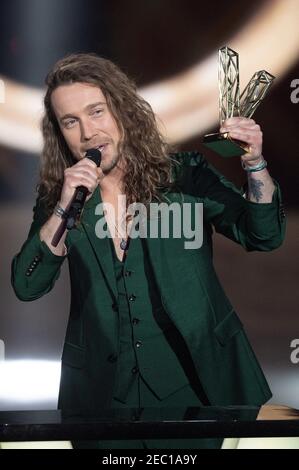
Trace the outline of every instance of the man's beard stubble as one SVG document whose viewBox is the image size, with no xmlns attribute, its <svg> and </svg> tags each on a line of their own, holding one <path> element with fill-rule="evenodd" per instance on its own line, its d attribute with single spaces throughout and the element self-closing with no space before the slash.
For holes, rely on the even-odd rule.
<svg viewBox="0 0 299 470">
<path fill-rule="evenodd" d="M 115 155 L 114 155 L 110 161 L 106 163 L 104 162 L 102 162 L 101 166 L 100 166 L 103 173 L 103 174 L 108 175 L 113 169 L 117 167 L 121 159 L 121 155 L 119 152 Z"/>
</svg>

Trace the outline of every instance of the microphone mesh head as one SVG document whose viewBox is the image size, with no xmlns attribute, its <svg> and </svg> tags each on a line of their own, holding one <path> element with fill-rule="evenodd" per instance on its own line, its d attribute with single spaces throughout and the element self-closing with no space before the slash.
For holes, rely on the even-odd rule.
<svg viewBox="0 0 299 470">
<path fill-rule="evenodd" d="M 100 166 L 101 160 L 101 151 L 98 149 L 92 148 L 94 149 L 88 149 L 86 155 L 86 157 L 92 160 L 98 166 Z"/>
</svg>

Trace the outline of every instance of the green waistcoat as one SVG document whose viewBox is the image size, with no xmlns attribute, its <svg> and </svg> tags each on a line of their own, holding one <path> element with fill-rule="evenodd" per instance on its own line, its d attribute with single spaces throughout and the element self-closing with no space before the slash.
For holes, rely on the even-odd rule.
<svg viewBox="0 0 299 470">
<path fill-rule="evenodd" d="M 111 246 L 114 257 L 114 263 L 118 294 L 119 336 L 119 348 L 117 358 L 117 366 L 116 381 L 114 391 L 114 398 L 124 402 L 131 386 L 133 386 L 139 373 L 148 386 L 161 400 L 188 383 L 188 379 L 180 362 L 173 349 L 173 344 L 169 343 L 168 338 L 176 334 L 174 326 L 164 309 L 148 262 L 146 254 L 143 249 L 140 237 L 130 240 L 129 250 L 123 263 L 118 260 L 111 239 Z"/>
</svg>

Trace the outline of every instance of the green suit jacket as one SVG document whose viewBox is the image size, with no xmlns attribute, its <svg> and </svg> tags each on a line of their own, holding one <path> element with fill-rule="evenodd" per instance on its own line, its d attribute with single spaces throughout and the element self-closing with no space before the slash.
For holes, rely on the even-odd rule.
<svg viewBox="0 0 299 470">
<path fill-rule="evenodd" d="M 197 249 L 185 249 L 185 238 L 146 238 L 145 242 L 164 308 L 183 337 L 192 358 L 204 391 L 212 405 L 262 404 L 270 398 L 271 392 L 248 341 L 241 322 L 221 287 L 212 263 L 212 237 L 213 229 L 241 245 L 247 250 L 270 251 L 280 246 L 284 238 L 285 222 L 280 190 L 277 183 L 271 203 L 253 203 L 242 197 L 243 193 L 210 166 L 201 154 L 194 152 L 175 154 L 178 164 L 174 166 L 177 190 L 167 194 L 169 202 L 181 201 L 193 203 L 203 202 L 203 245 Z M 95 212 L 97 204 L 101 202 L 100 191 L 96 190 L 91 198 L 85 205 L 79 229 L 70 231 L 65 239 L 68 250 L 67 256 L 55 256 L 39 237 L 39 229 L 47 219 L 39 203 L 34 207 L 34 219 L 26 242 L 12 264 L 12 284 L 19 299 L 26 301 L 37 299 L 51 290 L 58 277 L 63 260 L 68 257 L 71 285 L 71 307 L 62 357 L 62 371 L 59 401 L 60 408 L 110 407 L 117 364 L 109 359 L 118 352 L 118 318 L 116 305 L 117 293 L 113 262 L 108 238 L 100 239 L 95 232 L 95 226 L 99 218 Z M 153 361 L 158 361 L 153 350 Z"/>
</svg>

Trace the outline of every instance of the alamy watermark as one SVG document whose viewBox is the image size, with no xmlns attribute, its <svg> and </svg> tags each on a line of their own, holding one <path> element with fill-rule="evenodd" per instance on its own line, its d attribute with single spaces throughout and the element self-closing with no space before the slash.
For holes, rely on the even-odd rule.
<svg viewBox="0 0 299 470">
<path fill-rule="evenodd" d="M 291 83 L 290 87 L 294 89 L 291 93 L 290 98 L 292 103 L 295 104 L 299 103 L 299 79 L 293 79 Z"/>
<path fill-rule="evenodd" d="M 0 362 L 3 361 L 4 361 L 5 357 L 5 345 L 4 341 L 0 339 Z"/>
<path fill-rule="evenodd" d="M 131 239 L 138 238 L 184 238 L 184 249 L 196 249 L 201 247 L 203 242 L 203 203 L 175 202 L 169 203 L 163 202 L 151 203 L 147 206 L 141 203 L 131 203 L 125 211 L 126 215 L 125 219 L 131 221 L 128 225 L 120 222 L 118 216 L 115 216 L 115 209 L 110 203 L 104 202 L 97 205 L 95 210 L 95 214 L 100 217 L 96 224 L 95 229 L 96 236 L 101 239 L 108 237 L 118 237 L 125 238 L 129 235 Z M 126 208 L 126 196 L 121 194 L 118 198 L 118 207 Z M 110 219 L 110 227 L 108 228 L 107 223 Z"/>
<path fill-rule="evenodd" d="M 293 364 L 298 364 L 299 362 L 299 339 L 293 339 L 290 344 L 290 347 L 294 350 L 291 352 L 290 359 Z"/>
</svg>

